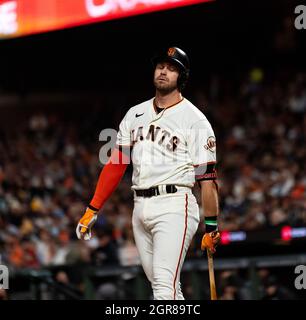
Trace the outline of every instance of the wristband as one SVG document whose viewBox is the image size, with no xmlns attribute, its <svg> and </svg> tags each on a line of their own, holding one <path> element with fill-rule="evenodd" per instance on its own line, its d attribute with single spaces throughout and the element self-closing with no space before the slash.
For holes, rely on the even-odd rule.
<svg viewBox="0 0 306 320">
<path fill-rule="evenodd" d="M 206 217 L 204 218 L 206 233 L 211 233 L 209 232 L 217 231 L 218 229 L 217 215 L 215 216 Z"/>
<path fill-rule="evenodd" d="M 87 207 L 93 211 L 97 212 L 100 210 L 94 207 L 89 204 Z"/>
</svg>

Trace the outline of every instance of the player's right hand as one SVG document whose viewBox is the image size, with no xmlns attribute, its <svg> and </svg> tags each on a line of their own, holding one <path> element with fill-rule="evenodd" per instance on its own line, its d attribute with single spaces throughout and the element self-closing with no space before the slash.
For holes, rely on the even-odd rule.
<svg viewBox="0 0 306 320">
<path fill-rule="evenodd" d="M 78 239 L 86 240 L 90 240 L 91 238 L 91 229 L 97 219 L 97 212 L 89 208 L 87 208 L 83 216 L 80 220 L 77 226 L 76 231 L 76 232 Z"/>
<path fill-rule="evenodd" d="M 220 233 L 217 231 L 212 231 L 214 232 L 207 233 L 206 232 L 202 238 L 201 245 L 201 250 L 203 250 L 204 251 L 206 249 L 210 251 L 211 253 L 215 253 L 216 251 L 216 247 L 220 241 Z"/>
</svg>

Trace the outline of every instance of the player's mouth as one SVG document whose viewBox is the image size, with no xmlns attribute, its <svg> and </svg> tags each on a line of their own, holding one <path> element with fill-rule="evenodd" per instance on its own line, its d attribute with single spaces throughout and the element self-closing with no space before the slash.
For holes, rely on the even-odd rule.
<svg viewBox="0 0 306 320">
<path fill-rule="evenodd" d="M 165 78 L 159 78 L 156 80 L 161 81 L 169 81 Z"/>
</svg>

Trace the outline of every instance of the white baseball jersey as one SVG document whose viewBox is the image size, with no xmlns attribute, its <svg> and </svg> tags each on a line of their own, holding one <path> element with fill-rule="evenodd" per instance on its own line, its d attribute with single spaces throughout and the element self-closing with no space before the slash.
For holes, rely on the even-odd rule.
<svg viewBox="0 0 306 320">
<path fill-rule="evenodd" d="M 120 146 L 133 146 L 131 155 L 133 166 L 132 189 L 145 189 L 160 185 L 174 184 L 180 186 L 192 187 L 196 179 L 214 179 L 216 176 L 215 170 L 216 156 L 215 135 L 211 126 L 204 114 L 189 101 L 185 97 L 178 103 L 158 113 L 155 111 L 153 98 L 129 109 L 122 121 L 120 125 L 116 144 Z"/>
</svg>

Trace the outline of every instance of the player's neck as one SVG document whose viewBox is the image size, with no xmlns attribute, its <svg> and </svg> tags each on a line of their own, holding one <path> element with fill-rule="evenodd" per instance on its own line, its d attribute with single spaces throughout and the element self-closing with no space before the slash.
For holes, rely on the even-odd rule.
<svg viewBox="0 0 306 320">
<path fill-rule="evenodd" d="M 160 108 L 166 108 L 175 104 L 181 101 L 183 98 L 181 94 L 178 90 L 176 90 L 164 95 L 156 90 L 155 101 L 156 105 Z"/>
</svg>

